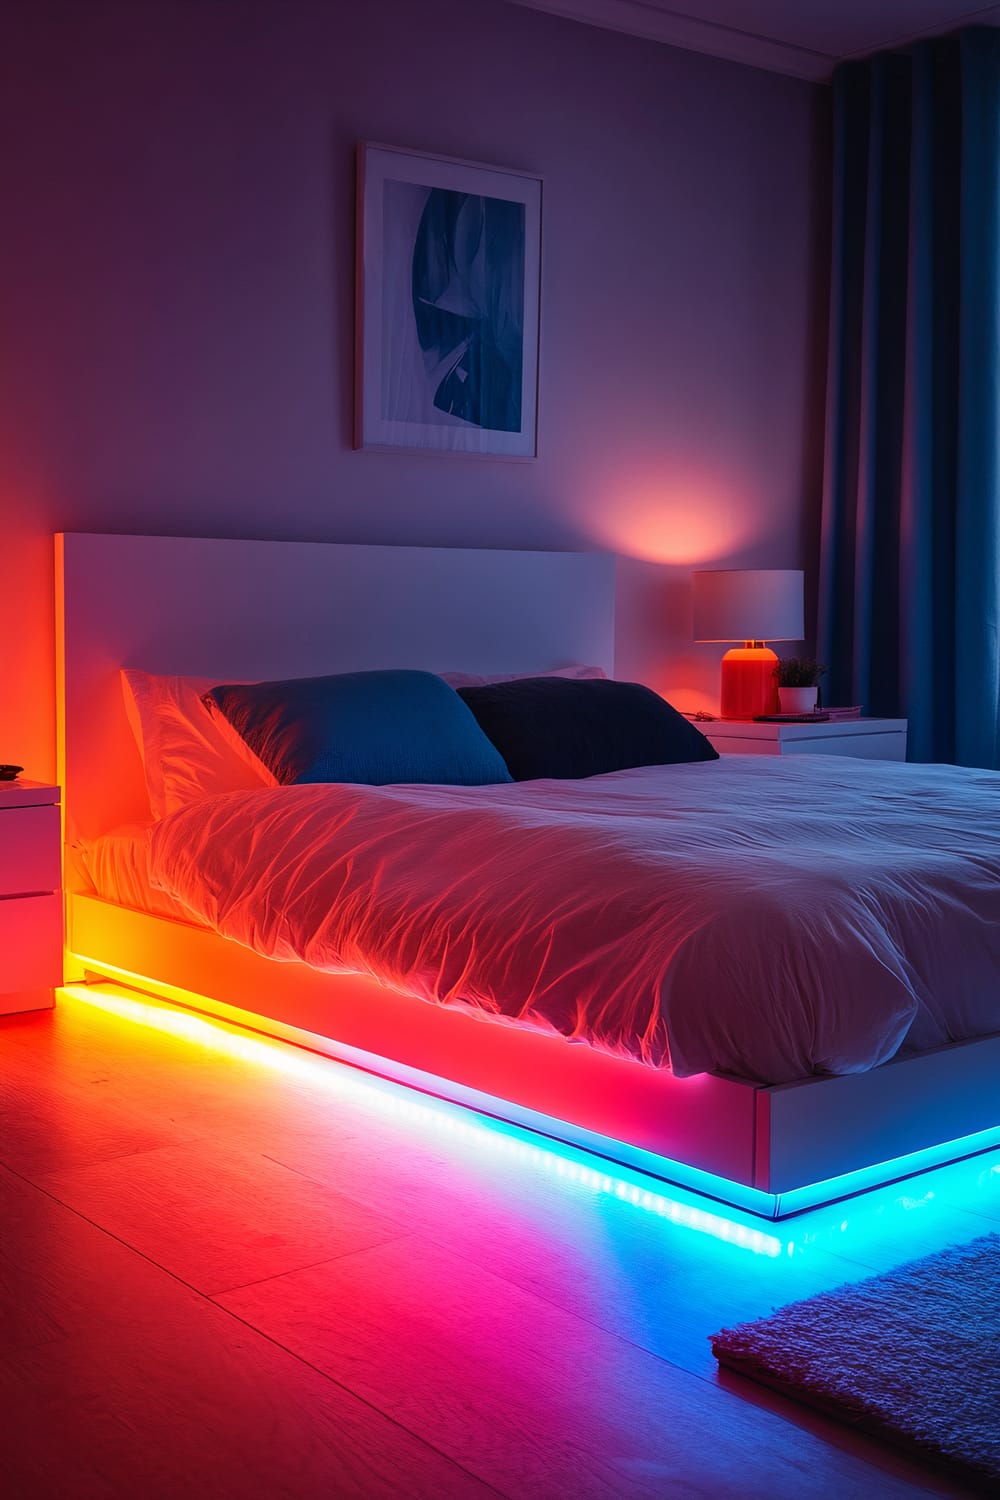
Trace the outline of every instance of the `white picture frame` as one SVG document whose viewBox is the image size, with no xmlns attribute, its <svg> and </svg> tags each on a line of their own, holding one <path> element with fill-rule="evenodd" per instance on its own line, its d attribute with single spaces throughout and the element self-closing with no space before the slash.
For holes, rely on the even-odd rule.
<svg viewBox="0 0 1000 1500">
<path fill-rule="evenodd" d="M 363 141 L 358 147 L 355 447 L 447 453 L 527 460 L 537 456 L 542 181 L 538 176 Z"/>
</svg>

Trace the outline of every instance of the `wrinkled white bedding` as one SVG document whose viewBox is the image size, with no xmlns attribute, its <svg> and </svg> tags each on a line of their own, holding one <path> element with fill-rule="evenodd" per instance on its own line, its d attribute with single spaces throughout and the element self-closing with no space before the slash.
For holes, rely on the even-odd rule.
<svg viewBox="0 0 1000 1500">
<path fill-rule="evenodd" d="M 825 757 L 731 757 L 703 764 L 643 768 L 585 780 L 474 787 L 309 785 L 222 794 L 174 812 L 153 828 L 149 843 L 151 882 L 227 937 L 279 959 L 301 959 L 322 969 L 361 971 L 427 1000 L 457 1004 L 578 1039 L 685 1075 L 714 1070 L 774 1084 L 819 1072 L 864 1071 L 892 1057 L 902 1044 L 920 1049 L 1000 1030 L 1000 773 Z"/>
<path fill-rule="evenodd" d="M 191 920 L 189 910 L 166 892 L 152 886 L 149 873 L 149 843 L 154 823 L 124 825 L 93 839 L 82 839 L 68 851 L 85 882 L 102 898 L 130 909 L 176 920 Z"/>
</svg>

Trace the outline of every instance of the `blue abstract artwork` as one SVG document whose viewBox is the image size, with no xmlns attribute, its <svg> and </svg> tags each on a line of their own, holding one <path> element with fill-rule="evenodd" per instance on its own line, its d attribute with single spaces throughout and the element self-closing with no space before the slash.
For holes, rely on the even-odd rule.
<svg viewBox="0 0 1000 1500">
<path fill-rule="evenodd" d="M 524 205 L 436 188 L 429 191 L 416 238 L 412 267 L 412 300 L 418 338 L 433 391 L 433 406 L 482 427 L 508 431 L 520 430 L 524 283 Z"/>
</svg>

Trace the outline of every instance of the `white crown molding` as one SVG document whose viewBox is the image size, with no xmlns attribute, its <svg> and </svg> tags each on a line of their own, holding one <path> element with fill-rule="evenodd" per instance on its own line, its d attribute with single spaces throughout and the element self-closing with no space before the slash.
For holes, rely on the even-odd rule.
<svg viewBox="0 0 1000 1500">
<path fill-rule="evenodd" d="M 826 54 L 696 18 L 682 12 L 665 10 L 644 0 L 508 0 L 513 3 L 584 23 L 814 82 L 829 82 L 836 59 Z"/>
</svg>

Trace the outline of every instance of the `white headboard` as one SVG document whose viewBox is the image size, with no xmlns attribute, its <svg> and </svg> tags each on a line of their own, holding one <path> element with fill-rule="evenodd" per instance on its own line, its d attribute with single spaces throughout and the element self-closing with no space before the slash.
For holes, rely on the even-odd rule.
<svg viewBox="0 0 1000 1500">
<path fill-rule="evenodd" d="M 58 720 L 59 779 L 63 789 L 68 839 L 150 816 L 138 754 L 125 717 L 118 668 L 130 665 L 153 672 L 268 679 L 390 667 L 492 673 L 540 671 L 575 662 L 613 668 L 615 563 L 609 554 L 348 545 L 65 533 L 56 537 Z"/>
</svg>

